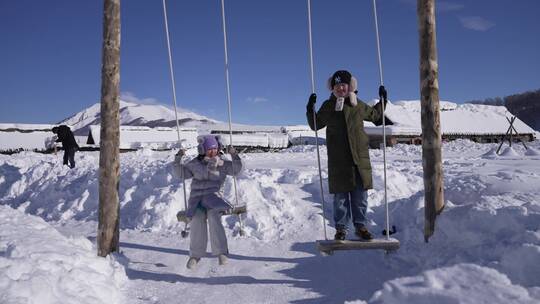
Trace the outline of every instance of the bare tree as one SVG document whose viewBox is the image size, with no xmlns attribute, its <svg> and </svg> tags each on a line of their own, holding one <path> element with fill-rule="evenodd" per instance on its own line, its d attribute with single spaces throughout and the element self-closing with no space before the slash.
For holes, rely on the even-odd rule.
<svg viewBox="0 0 540 304">
<path fill-rule="evenodd" d="M 106 256 L 111 252 L 119 250 L 119 122 L 119 94 L 120 72 L 120 0 L 104 0 L 103 38 L 102 55 L 102 62 L 101 111 L 100 150 L 99 173 L 99 219 L 97 239 L 99 256 Z"/>
<path fill-rule="evenodd" d="M 442 160 L 441 147 L 440 115 L 439 98 L 438 73 L 438 66 L 436 42 L 435 9 L 435 0 L 417 0 L 417 8 L 419 32 L 420 66 L 421 110 L 423 171 L 425 195 L 425 216 L 424 235 L 426 243 L 434 233 L 436 216 L 441 212 L 444 207 Z"/>
</svg>

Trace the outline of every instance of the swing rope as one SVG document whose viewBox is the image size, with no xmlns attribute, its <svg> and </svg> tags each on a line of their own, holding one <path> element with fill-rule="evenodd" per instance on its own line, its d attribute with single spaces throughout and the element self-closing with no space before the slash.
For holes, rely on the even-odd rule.
<svg viewBox="0 0 540 304">
<path fill-rule="evenodd" d="M 387 196 L 387 181 L 386 158 L 386 136 L 385 117 L 384 110 L 385 112 L 384 98 L 381 94 L 381 92 L 379 92 L 382 109 L 382 119 L 383 141 L 383 161 L 384 183 L 384 197 L 386 217 L 386 239 L 389 239 L 390 232 L 390 228 L 389 210 Z M 380 79 L 380 86 L 384 88 L 382 62 L 381 55 L 380 40 L 378 22 L 377 13 L 376 0 L 373 0 L 373 9 L 375 26 L 376 36 L 376 41 L 378 58 L 378 62 Z"/>
<path fill-rule="evenodd" d="M 177 109 L 177 101 L 176 94 L 174 73 L 170 41 L 169 35 L 168 20 L 166 5 L 166 0 L 162 0 L 162 4 L 163 2 L 164 19 L 168 52 L 170 73 L 172 86 L 173 99 L 174 103 L 175 117 L 176 124 L 179 148 L 182 149 L 181 142 Z M 180 162 L 181 168 L 181 177 L 183 188 L 184 206 L 184 210 L 187 210 L 187 196 L 185 182 L 183 166 L 183 155 Z M 187 227 L 187 223 L 185 223 L 184 232 Z"/>
<path fill-rule="evenodd" d="M 323 220 L 323 227 L 325 240 L 328 240 L 327 231 L 327 227 L 325 213 L 325 202 L 323 186 L 320 156 L 319 145 L 318 133 L 317 126 L 316 112 L 314 108 L 313 113 L 313 121 L 315 132 L 316 142 L 317 158 L 319 178 L 320 188 L 320 193 L 322 202 Z M 314 76 L 313 58 L 312 43 L 312 35 L 311 12 L 311 0 L 307 0 L 308 12 L 308 22 L 309 44 L 310 72 L 311 74 L 311 83 L 312 93 L 315 93 Z"/>
<path fill-rule="evenodd" d="M 227 92 L 228 114 L 229 136 L 229 140 L 231 148 L 233 143 L 232 136 L 232 122 L 231 99 L 230 86 L 229 69 L 228 56 L 227 35 L 226 28 L 225 5 L 224 0 L 221 1 L 222 21 L 222 25 L 224 41 L 224 50 L 225 70 L 226 86 Z M 237 182 L 236 177 L 233 173 L 233 182 L 235 197 L 235 207 L 238 207 L 238 201 Z M 242 218 L 240 213 L 237 213 L 240 224 L 240 233 L 243 234 L 244 227 Z M 232 161 L 232 169 L 234 173 L 234 161 Z"/>
</svg>

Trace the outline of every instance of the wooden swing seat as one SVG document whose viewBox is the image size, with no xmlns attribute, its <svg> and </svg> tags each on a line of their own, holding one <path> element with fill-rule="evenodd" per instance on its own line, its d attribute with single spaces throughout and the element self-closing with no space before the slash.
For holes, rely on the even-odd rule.
<svg viewBox="0 0 540 304">
<path fill-rule="evenodd" d="M 223 213 L 226 215 L 236 215 L 243 214 L 247 212 L 247 206 L 245 205 L 241 206 L 235 206 L 227 212 Z"/>
<path fill-rule="evenodd" d="M 227 212 L 224 212 L 224 215 L 238 215 L 243 214 L 247 212 L 247 206 L 243 205 L 245 206 L 235 206 Z M 183 211 L 179 211 L 176 216 L 179 222 L 184 222 L 188 223 L 190 220 L 185 215 L 185 210 L 181 210 Z"/>
<path fill-rule="evenodd" d="M 317 241 L 317 247 L 320 252 L 324 254 L 331 254 L 337 250 L 354 250 L 375 249 L 389 251 L 393 251 L 399 249 L 401 243 L 396 239 L 392 238 L 388 239 L 384 238 L 376 238 L 369 241 L 357 240 L 323 240 Z"/>
</svg>

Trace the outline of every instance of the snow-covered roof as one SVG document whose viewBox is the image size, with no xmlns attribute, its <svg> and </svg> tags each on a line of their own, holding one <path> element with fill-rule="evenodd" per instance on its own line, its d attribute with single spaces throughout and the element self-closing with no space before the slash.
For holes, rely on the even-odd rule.
<svg viewBox="0 0 540 304">
<path fill-rule="evenodd" d="M 286 126 L 282 126 L 281 128 L 282 132 L 287 132 L 304 131 L 312 131 L 310 127 L 307 125 L 288 125 Z"/>
<path fill-rule="evenodd" d="M 153 128 L 142 126 L 120 126 L 120 149 L 135 149 L 145 147 L 149 147 L 157 149 L 168 149 L 178 146 L 178 133 L 176 128 L 161 127 Z M 183 148 L 193 147 L 197 145 L 197 130 L 194 128 L 180 128 L 180 136 Z M 88 137 L 92 139 L 95 145 L 99 145 L 100 141 L 100 125 L 91 125 Z"/>
<path fill-rule="evenodd" d="M 286 148 L 289 143 L 289 138 L 287 134 L 279 133 L 249 133 L 247 134 L 232 134 L 232 144 L 235 146 L 257 147 L 272 148 Z M 224 145 L 230 145 L 230 135 L 221 135 L 221 140 Z"/>
<path fill-rule="evenodd" d="M 51 130 L 58 125 L 52 124 L 32 124 L 10 123 L 0 123 L 0 151 L 12 151 L 21 149 L 26 150 L 46 150 L 46 143 L 51 142 L 54 135 Z"/>
<path fill-rule="evenodd" d="M 8 132 L 0 131 L 0 151 L 13 151 L 21 149 L 26 150 L 46 150 L 46 142 L 49 142 L 54 135 L 51 131 L 42 131 L 20 132 Z"/>
<path fill-rule="evenodd" d="M 495 106 L 471 104 L 458 104 L 441 100 L 440 105 L 441 130 L 443 134 L 505 134 L 509 127 L 509 123 L 506 118 L 514 116 L 503 106 Z M 421 108 L 420 101 L 399 101 L 395 103 L 388 103 L 385 111 L 386 115 L 394 124 L 387 127 L 387 134 L 421 134 Z M 532 133 L 536 132 L 517 117 L 514 123 L 515 129 L 520 133 Z M 381 134 L 382 127 L 375 127 L 371 122 L 365 122 L 366 130 L 369 134 Z"/>
<path fill-rule="evenodd" d="M 0 123 L 0 131 L 49 131 L 56 125 L 52 124 L 31 124 L 11 123 Z"/>
<path fill-rule="evenodd" d="M 269 133 L 281 133 L 282 131 L 281 126 L 256 125 L 233 124 L 232 123 L 231 128 L 233 132 L 237 132 L 254 133 L 258 132 Z M 230 129 L 228 124 L 224 123 L 219 123 L 217 124 L 213 124 L 205 127 L 201 127 L 212 133 L 228 133 Z"/>
<path fill-rule="evenodd" d="M 393 125 L 387 125 L 385 129 L 387 135 L 400 135 L 417 136 L 421 136 L 421 127 L 413 127 L 401 125 L 397 126 Z M 382 131 L 383 131 L 381 126 L 375 126 L 369 122 L 364 122 L 365 126 L 364 125 L 365 132 L 369 135 L 382 135 Z"/>
</svg>

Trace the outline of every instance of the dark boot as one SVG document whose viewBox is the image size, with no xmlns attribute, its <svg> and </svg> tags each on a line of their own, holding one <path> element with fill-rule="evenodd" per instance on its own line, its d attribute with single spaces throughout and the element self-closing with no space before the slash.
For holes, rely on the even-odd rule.
<svg viewBox="0 0 540 304">
<path fill-rule="evenodd" d="M 347 231 L 344 229 L 337 229 L 336 232 L 334 239 L 337 240 L 345 240 L 346 234 Z"/>
<path fill-rule="evenodd" d="M 355 233 L 355 234 L 363 240 L 367 240 L 368 241 L 373 239 L 373 237 L 372 235 L 365 226 L 361 226 L 363 227 L 357 227 Z"/>
</svg>

